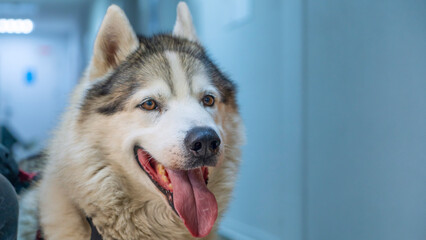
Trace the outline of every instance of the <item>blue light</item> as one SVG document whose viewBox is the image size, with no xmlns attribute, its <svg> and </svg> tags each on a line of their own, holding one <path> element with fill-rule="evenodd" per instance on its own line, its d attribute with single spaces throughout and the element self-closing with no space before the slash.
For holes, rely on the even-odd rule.
<svg viewBox="0 0 426 240">
<path fill-rule="evenodd" d="M 34 77 L 34 73 L 30 70 L 29 69 L 26 73 L 26 83 L 29 85 L 33 83 L 35 78 Z"/>
</svg>

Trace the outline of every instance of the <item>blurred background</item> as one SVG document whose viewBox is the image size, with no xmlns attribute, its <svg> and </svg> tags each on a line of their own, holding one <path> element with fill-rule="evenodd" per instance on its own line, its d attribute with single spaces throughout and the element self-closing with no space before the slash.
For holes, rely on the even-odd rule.
<svg viewBox="0 0 426 240">
<path fill-rule="evenodd" d="M 243 149 L 243 161 L 232 203 L 220 228 L 220 234 L 229 239 L 284 240 L 362 240 L 426 240 L 426 0 L 281 0 L 189 0 L 189 4 L 200 39 L 216 62 L 239 86 L 238 98 L 247 130 L 247 143 Z M 77 82 L 90 58 L 93 42 L 107 7 L 113 2 L 125 10 L 136 32 L 147 35 L 171 31 L 176 17 L 177 0 L 1 0 L 0 6 L 0 135 L 4 144 L 12 147 L 17 160 L 39 153 L 67 104 L 68 95 Z"/>
</svg>

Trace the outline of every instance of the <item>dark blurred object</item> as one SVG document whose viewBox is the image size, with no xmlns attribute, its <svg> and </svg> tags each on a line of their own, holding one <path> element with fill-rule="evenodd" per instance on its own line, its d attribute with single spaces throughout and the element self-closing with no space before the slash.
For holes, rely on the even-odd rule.
<svg viewBox="0 0 426 240">
<path fill-rule="evenodd" d="M 18 209 L 19 211 L 17 196 L 12 186 L 9 182 L 4 176 L 0 174 L 0 197 L 1 201 L 0 206 L 0 239 L 5 240 L 13 240 L 17 239 L 18 214 Z"/>
<path fill-rule="evenodd" d="M 0 144 L 0 174 L 1 174 L 8 179 L 11 184 L 15 186 L 17 183 L 19 179 L 19 169 L 17 164 L 7 148 L 4 145 Z"/>
<path fill-rule="evenodd" d="M 3 144 L 6 148 L 11 149 L 14 144 L 19 142 L 16 136 L 17 135 L 12 134 L 11 132 L 6 126 L 2 125 L 0 127 L 0 144 Z"/>
<path fill-rule="evenodd" d="M 26 189 L 35 181 L 39 179 L 37 172 L 28 172 L 18 169 L 18 165 L 12 156 L 7 148 L 0 143 L 0 174 L 2 175 L 14 186 L 16 193 L 20 193 L 22 189 Z"/>
<path fill-rule="evenodd" d="M 7 149 L 11 152 L 9 153 L 13 155 L 13 151 L 12 151 L 15 144 L 16 144 L 27 150 L 33 148 L 35 144 L 37 143 L 33 141 L 31 142 L 26 142 L 21 139 L 18 134 L 15 133 L 17 132 L 12 130 L 14 129 L 10 127 L 6 125 L 0 125 L 0 144 L 4 145 Z"/>
</svg>

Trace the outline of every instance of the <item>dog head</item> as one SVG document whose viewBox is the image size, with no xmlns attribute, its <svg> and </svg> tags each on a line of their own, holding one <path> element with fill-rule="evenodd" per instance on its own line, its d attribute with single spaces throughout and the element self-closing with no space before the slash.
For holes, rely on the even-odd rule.
<svg viewBox="0 0 426 240">
<path fill-rule="evenodd" d="M 96 144 L 94 148 L 102 150 L 104 161 L 120 167 L 131 180 L 145 189 L 155 192 L 167 201 L 173 210 L 177 213 L 193 236 L 203 237 L 209 234 L 217 217 L 218 207 L 214 194 L 208 189 L 209 171 L 215 171 L 226 158 L 229 130 L 234 115 L 238 116 L 234 84 L 224 76 L 212 62 L 198 41 L 187 5 L 182 2 L 178 5 L 176 22 L 172 35 L 159 35 L 148 38 L 136 36 L 122 10 L 116 6 L 111 6 L 108 10 L 95 41 L 93 57 L 88 69 L 84 85 L 86 90 L 81 101 L 79 120 L 83 130 Z"/>
</svg>

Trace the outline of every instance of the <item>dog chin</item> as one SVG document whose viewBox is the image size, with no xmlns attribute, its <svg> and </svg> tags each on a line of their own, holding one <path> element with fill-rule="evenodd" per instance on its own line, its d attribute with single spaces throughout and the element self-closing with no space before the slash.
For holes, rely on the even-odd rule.
<svg viewBox="0 0 426 240">
<path fill-rule="evenodd" d="M 166 167 L 153 158 L 151 154 L 141 147 L 135 146 L 134 151 L 137 162 L 141 168 L 148 176 L 157 188 L 164 196 L 172 209 L 181 219 L 191 234 L 195 237 L 204 237 L 208 235 L 212 229 L 218 214 L 218 208 L 215 196 L 207 187 L 209 174 L 209 169 L 205 166 L 191 166 L 186 169 L 172 169 Z M 216 164 L 216 159 L 207 159 L 209 164 Z"/>
</svg>

